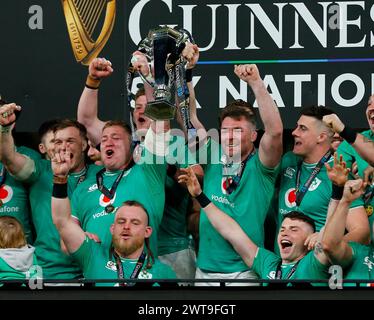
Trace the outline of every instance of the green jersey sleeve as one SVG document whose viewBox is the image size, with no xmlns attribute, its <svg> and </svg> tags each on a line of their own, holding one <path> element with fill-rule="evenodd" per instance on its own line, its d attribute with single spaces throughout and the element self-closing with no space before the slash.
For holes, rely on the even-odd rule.
<svg viewBox="0 0 374 320">
<path fill-rule="evenodd" d="M 86 237 L 82 244 L 81 245 L 78 250 L 71 254 L 74 260 L 78 263 L 81 270 L 87 270 L 90 263 L 93 255 L 94 255 L 94 245 L 95 245 L 94 241 Z"/>
<path fill-rule="evenodd" d="M 252 267 L 252 270 L 256 272 L 262 280 L 263 279 L 275 279 L 275 274 L 278 266 L 281 262 L 281 258 L 272 252 L 263 248 L 258 248 Z"/>
</svg>

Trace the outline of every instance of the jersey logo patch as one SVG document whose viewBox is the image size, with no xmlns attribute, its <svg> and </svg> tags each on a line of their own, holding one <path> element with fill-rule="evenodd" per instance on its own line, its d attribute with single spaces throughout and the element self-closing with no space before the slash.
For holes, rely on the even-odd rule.
<svg viewBox="0 0 374 320">
<path fill-rule="evenodd" d="M 308 190 L 311 191 L 312 191 L 316 190 L 321 183 L 322 181 L 316 177 L 311 184 Z"/>
<path fill-rule="evenodd" d="M 367 265 L 368 269 L 371 270 L 373 269 L 374 263 L 370 260 L 368 256 L 366 256 L 364 260 L 363 264 Z"/>
<path fill-rule="evenodd" d="M 234 180 L 230 177 L 223 177 L 221 183 L 221 189 L 222 193 L 226 195 L 228 194 L 227 190 L 232 182 Z"/>
<path fill-rule="evenodd" d="M 142 270 L 139 275 L 138 278 L 139 279 L 152 279 L 152 277 L 153 277 L 151 273 L 150 273 L 146 270 Z"/>
<path fill-rule="evenodd" d="M 285 176 L 289 178 L 293 178 L 294 175 L 296 171 L 294 168 L 288 167 L 285 172 L 284 175 Z"/>
<path fill-rule="evenodd" d="M 99 203 L 101 207 L 107 207 L 109 205 L 113 204 L 115 200 L 116 196 L 116 193 L 115 193 L 113 198 L 111 199 L 110 199 L 103 194 L 101 194 L 99 199 Z"/>
<path fill-rule="evenodd" d="M 106 265 L 106 268 L 112 271 L 116 272 L 117 270 L 115 263 L 112 261 L 108 261 Z"/>
<path fill-rule="evenodd" d="M 373 206 L 369 205 L 365 207 L 366 212 L 368 217 L 370 217 L 373 213 Z"/>
<path fill-rule="evenodd" d="M 294 208 L 296 205 L 296 190 L 293 188 L 289 189 L 288 189 L 285 194 L 285 198 L 284 200 L 286 205 L 290 208 Z"/>
<path fill-rule="evenodd" d="M 13 190 L 10 186 L 6 185 L 4 185 L 0 187 L 0 199 L 3 204 L 5 204 L 11 200 L 13 196 Z"/>
</svg>

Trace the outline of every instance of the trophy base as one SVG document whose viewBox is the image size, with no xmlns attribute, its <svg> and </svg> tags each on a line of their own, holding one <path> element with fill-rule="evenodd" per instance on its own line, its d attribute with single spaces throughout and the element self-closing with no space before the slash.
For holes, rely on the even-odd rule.
<svg viewBox="0 0 374 320">
<path fill-rule="evenodd" d="M 174 119 L 175 111 L 175 106 L 165 100 L 159 101 L 155 100 L 157 101 L 149 102 L 146 107 L 144 114 L 148 117 L 154 120 L 169 120 Z"/>
</svg>

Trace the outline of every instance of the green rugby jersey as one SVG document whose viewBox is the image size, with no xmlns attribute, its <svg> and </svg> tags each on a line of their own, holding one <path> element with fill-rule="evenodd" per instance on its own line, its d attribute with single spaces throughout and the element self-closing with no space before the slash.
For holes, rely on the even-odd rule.
<svg viewBox="0 0 374 320">
<path fill-rule="evenodd" d="M 204 169 L 205 173 L 203 190 L 206 195 L 216 206 L 235 220 L 249 237 L 259 246 L 263 246 L 264 240 L 264 223 L 274 191 L 274 185 L 277 173 L 277 169 L 271 169 L 262 165 L 257 152 L 247 161 L 241 178 L 238 187 L 229 195 L 226 186 L 226 180 L 232 177 L 223 175 L 223 163 L 219 161 L 216 163 L 212 163 L 212 159 L 221 159 L 222 153 L 221 145 L 211 139 L 205 146 L 208 151 L 205 160 L 209 160 Z M 205 272 L 217 272 L 226 273 L 241 272 L 249 269 L 240 256 L 234 249 L 229 242 L 222 237 L 210 223 L 204 211 L 205 210 L 201 210 L 200 219 L 200 233 L 199 252 L 197 262 L 198 267 Z M 199 161 L 203 160 L 202 151 L 200 154 Z"/>
<path fill-rule="evenodd" d="M 276 218 L 278 230 L 283 220 L 283 216 L 292 211 L 299 211 L 313 219 L 316 225 L 316 231 L 319 231 L 325 224 L 327 213 L 332 191 L 332 183 L 328 177 L 326 168 L 323 166 L 309 187 L 300 205 L 297 207 L 296 200 L 297 172 L 299 164 L 301 164 L 300 187 L 303 186 L 310 176 L 317 164 L 310 164 L 303 162 L 301 157 L 297 156 L 293 152 L 288 152 L 283 156 L 281 165 L 279 194 L 278 203 L 278 214 Z M 361 201 L 356 201 L 351 204 L 351 209 L 362 205 Z M 332 156 L 328 162 L 330 166 L 333 166 L 333 158 Z"/>
<path fill-rule="evenodd" d="M 82 268 L 84 277 L 87 279 L 118 279 L 117 269 L 115 259 L 109 253 L 108 248 L 91 240 L 86 238 L 78 250 L 72 254 L 72 255 Z M 145 260 L 137 279 L 175 279 L 176 276 L 173 270 L 168 266 L 155 259 L 155 262 L 150 269 L 145 268 L 147 264 Z M 130 279 L 132 273 L 137 263 L 138 259 L 127 259 L 121 258 L 122 265 L 125 279 Z M 97 286 L 118 286 L 118 284 L 112 283 L 113 284 L 98 283 Z"/>
<path fill-rule="evenodd" d="M 339 146 L 337 150 L 338 154 L 343 156 L 344 161 L 347 163 L 347 168 L 352 168 L 352 164 L 356 161 L 358 169 L 358 174 L 363 178 L 363 171 L 367 168 L 369 164 L 364 160 L 361 157 L 357 152 L 350 144 L 345 141 L 343 141 Z M 374 233 L 373 229 L 374 223 L 374 196 L 365 203 L 363 198 L 361 197 L 362 203 L 365 207 L 366 212 L 368 216 L 369 222 L 370 227 L 371 241 L 374 241 Z M 365 131 L 361 132 L 362 135 L 372 141 L 374 141 L 374 134 L 370 129 Z M 351 174 L 350 177 L 351 179 L 355 179 Z"/>
<path fill-rule="evenodd" d="M 24 230 L 28 244 L 33 244 L 34 240 L 32 229 L 31 215 L 30 211 L 29 194 L 27 187 L 21 182 L 14 179 L 5 169 L 2 163 L 0 163 L 0 171 L 5 174 L 4 184 L 0 186 L 0 199 L 2 203 L 0 207 L 0 216 L 11 216 L 16 218 L 21 224 Z M 35 160 L 40 159 L 40 154 L 33 150 L 26 147 L 17 147 L 17 152 L 25 155 Z"/>
<path fill-rule="evenodd" d="M 52 220 L 51 203 L 53 184 L 53 174 L 50 161 L 42 159 L 35 162 L 35 170 L 32 174 L 26 181 L 30 186 L 30 200 L 32 211 L 32 217 L 36 232 L 36 238 L 34 244 L 36 250 L 36 254 L 39 264 L 43 269 L 43 277 L 47 279 L 69 279 L 81 277 L 81 272 L 78 266 L 73 260 L 70 255 L 66 254 L 61 251 L 60 238 L 59 234 Z M 94 174 L 95 166 L 89 166 L 81 172 L 69 174 L 68 181 L 68 195 L 70 199 L 73 193 L 84 175 L 86 179 Z"/>
<path fill-rule="evenodd" d="M 163 217 L 160 226 L 158 240 L 158 255 L 163 255 L 183 250 L 189 248 L 189 241 L 187 229 L 187 216 L 191 206 L 191 198 L 187 189 L 176 182 L 172 177 L 166 176 L 165 191 L 165 205 Z M 184 137 L 178 136 L 172 136 L 171 146 L 175 146 L 168 153 L 167 160 L 178 168 L 183 168 L 196 163 L 185 142 Z"/>
<path fill-rule="evenodd" d="M 352 261 L 351 265 L 347 267 L 344 271 L 344 279 L 355 280 L 374 280 L 374 252 L 373 245 L 364 245 L 357 243 L 353 242 L 349 242 L 349 245 L 352 249 Z M 344 286 L 354 286 L 354 284 L 348 284 L 348 283 Z M 364 286 L 366 284 L 361 284 Z"/>
<path fill-rule="evenodd" d="M 120 180 L 116 191 L 112 199 L 107 198 L 98 188 L 95 175 L 90 176 L 82 183 L 78 187 L 72 198 L 72 214 L 81 224 L 83 230 L 97 235 L 101 240 L 103 245 L 109 248 L 111 243 L 111 238 L 110 227 L 113 223 L 116 209 L 121 206 L 126 200 L 134 200 L 139 202 L 147 209 L 149 216 L 149 222 L 153 230 L 150 240 L 151 249 L 155 256 L 157 256 L 157 240 L 159 227 L 163 214 L 165 199 L 165 188 L 166 166 L 165 162 L 160 158 L 158 162 L 150 163 L 134 164 L 131 168 L 127 169 Z M 122 170 L 113 172 L 104 171 L 103 176 L 103 185 L 110 190 Z M 108 205 L 112 205 L 115 209 L 110 213 L 105 210 Z"/>
<path fill-rule="evenodd" d="M 276 279 L 276 275 L 279 264 L 282 276 L 281 279 L 316 280 L 321 280 L 328 279 L 330 275 L 328 274 L 329 266 L 327 265 L 323 265 L 315 256 L 313 251 L 311 251 L 302 258 L 298 264 L 294 263 L 281 263 L 281 257 L 263 248 L 259 248 L 253 263 L 252 269 L 258 274 L 261 279 Z M 292 270 L 296 266 L 296 269 Z"/>
</svg>

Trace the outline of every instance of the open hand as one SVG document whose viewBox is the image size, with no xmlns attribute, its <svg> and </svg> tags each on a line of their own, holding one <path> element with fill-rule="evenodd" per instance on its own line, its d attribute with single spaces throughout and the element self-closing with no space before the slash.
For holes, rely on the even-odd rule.
<svg viewBox="0 0 374 320">
<path fill-rule="evenodd" d="M 344 185 L 348 179 L 348 175 L 350 171 L 350 169 L 346 167 L 346 163 L 343 160 L 343 158 L 341 154 L 338 160 L 338 157 L 336 151 L 334 154 L 334 164 L 332 169 L 328 163 L 324 163 L 327 170 L 327 174 L 332 183 L 338 186 L 344 186 Z"/>
<path fill-rule="evenodd" d="M 191 196 L 194 197 L 198 196 L 202 191 L 200 184 L 192 168 L 190 167 L 189 167 L 185 169 L 180 169 L 180 173 L 181 173 L 178 178 L 178 183 L 185 183 Z"/>
</svg>

